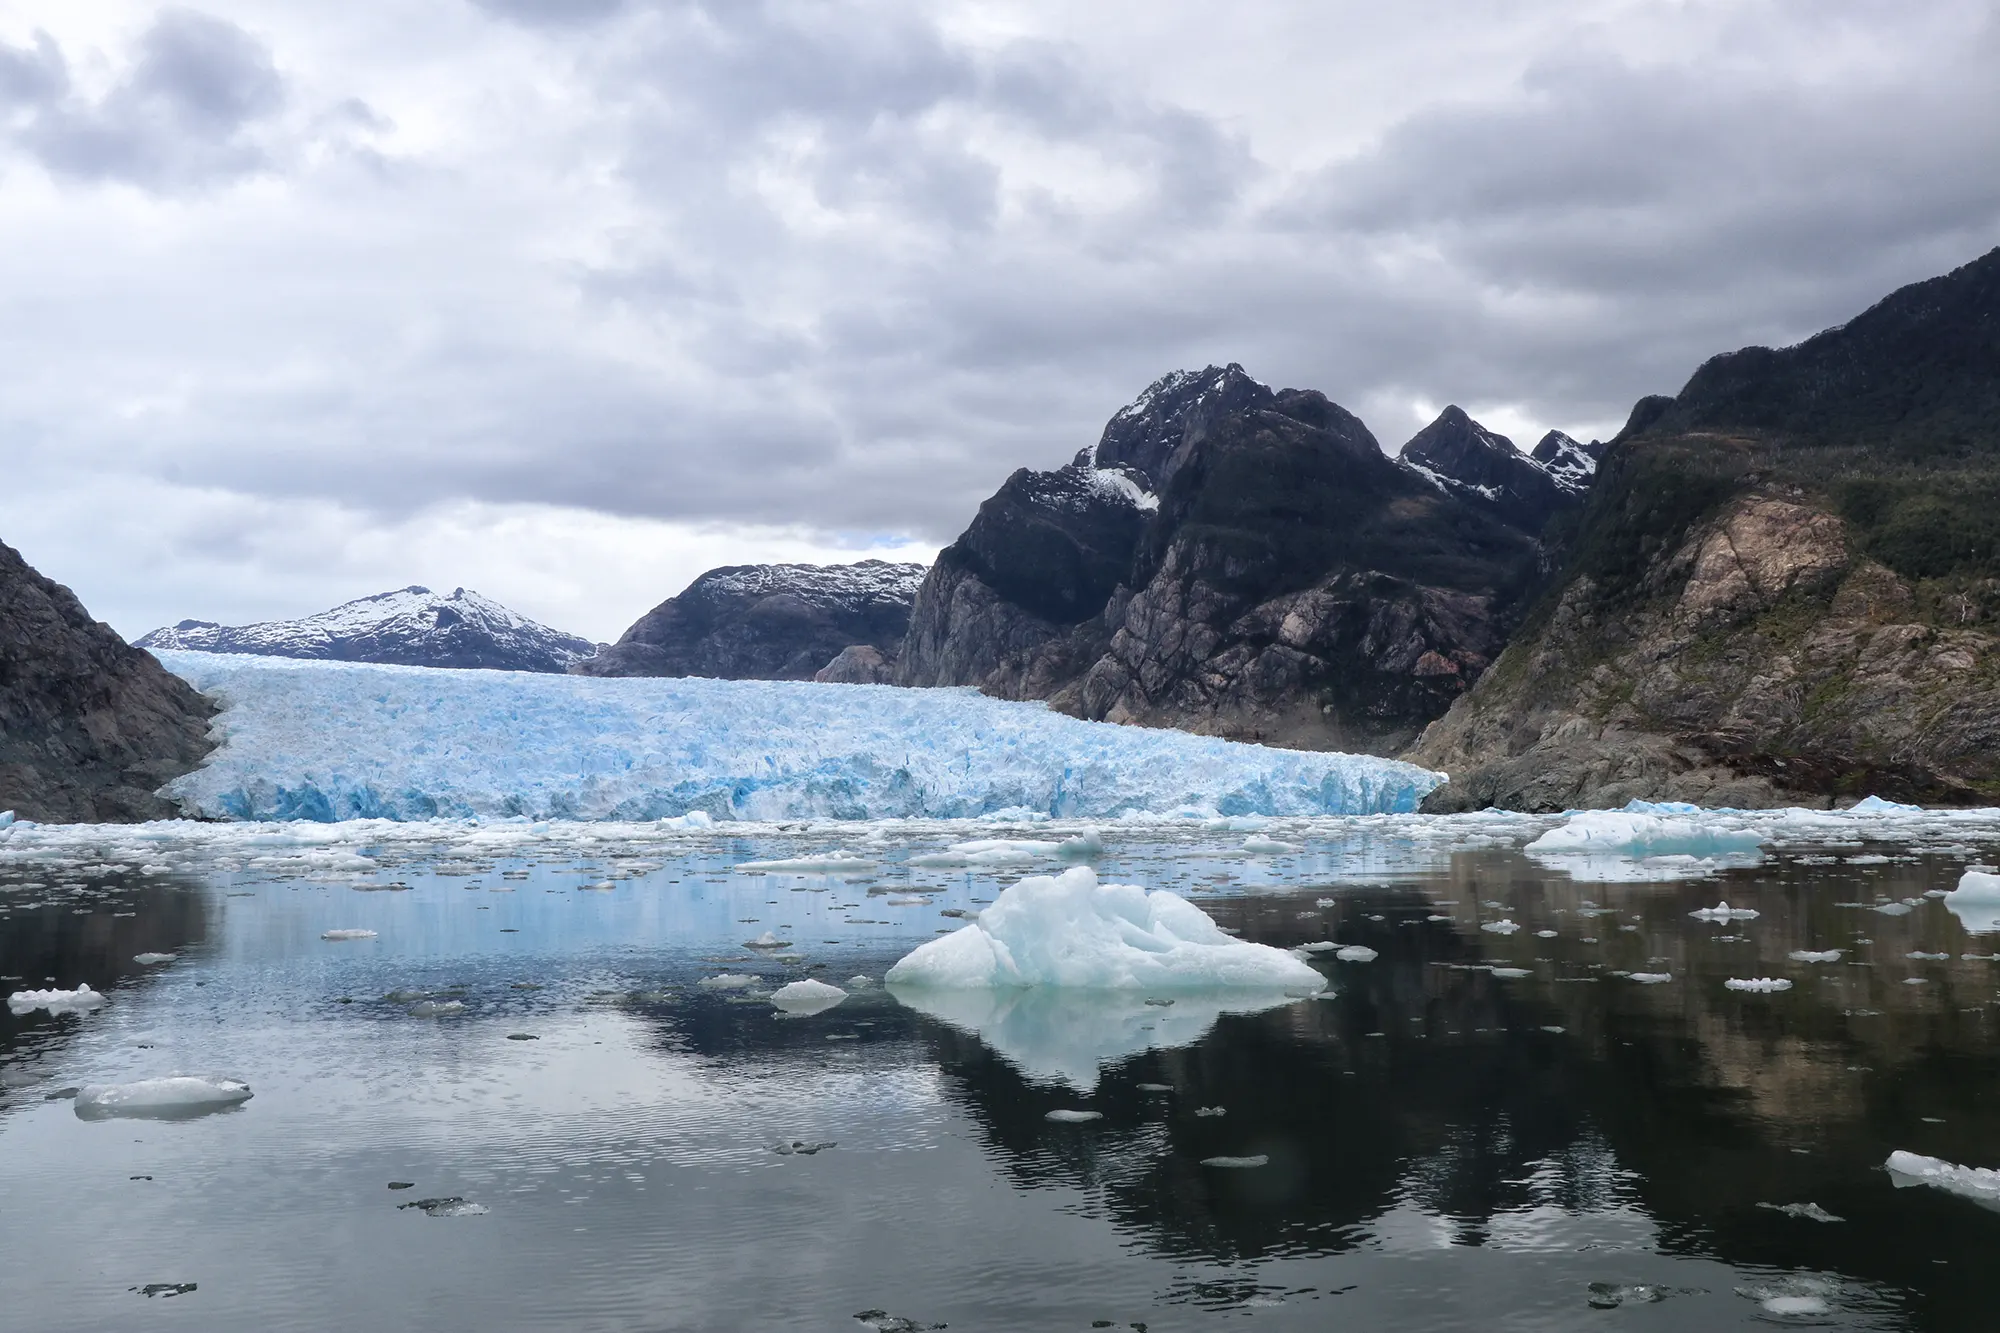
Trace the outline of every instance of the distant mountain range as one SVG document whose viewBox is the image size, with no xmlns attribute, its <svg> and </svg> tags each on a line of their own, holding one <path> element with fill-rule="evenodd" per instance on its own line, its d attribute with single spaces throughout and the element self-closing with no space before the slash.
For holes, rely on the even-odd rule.
<svg viewBox="0 0 2000 1333">
<path fill-rule="evenodd" d="M 189 619 L 142 636 L 134 646 L 150 649 L 173 649 L 418 666 L 561 672 L 598 650 L 592 641 L 543 626 L 477 593 L 460 587 L 445 596 L 419 585 L 345 602 L 329 610 L 297 619 L 231 627 Z"/>
</svg>

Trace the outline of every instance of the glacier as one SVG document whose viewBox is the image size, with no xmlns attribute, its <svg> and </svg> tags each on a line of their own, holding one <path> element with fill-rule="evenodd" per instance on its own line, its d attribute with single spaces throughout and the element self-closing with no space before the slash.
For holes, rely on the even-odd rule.
<svg viewBox="0 0 2000 1333">
<path fill-rule="evenodd" d="M 1283 750 L 1179 732 L 1080 721 L 1035 704 L 993 700 L 971 690 L 684 678 L 600 678 L 162 651 L 160 661 L 223 706 L 214 726 L 220 745 L 202 766 L 161 790 L 199 817 L 230 820 L 504 818 L 637 821 L 702 814 L 730 820 L 964 818 L 1017 809 L 1067 819 L 1186 814 L 1299 816 L 1412 812 L 1445 775 L 1379 757 Z"/>
</svg>

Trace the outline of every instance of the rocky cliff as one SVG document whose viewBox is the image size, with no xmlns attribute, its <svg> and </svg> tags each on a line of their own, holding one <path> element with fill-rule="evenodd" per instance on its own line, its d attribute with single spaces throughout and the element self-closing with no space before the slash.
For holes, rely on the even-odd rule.
<svg viewBox="0 0 2000 1333">
<path fill-rule="evenodd" d="M 301 619 L 229 627 L 193 619 L 150 632 L 136 642 L 139 647 L 435 667 L 559 672 L 597 650 L 592 641 L 542 626 L 475 592 L 460 588 L 445 596 L 418 585 L 355 600 Z"/>
<path fill-rule="evenodd" d="M 923 566 L 870 560 L 843 566 L 778 565 L 736 566 L 713 569 L 639 619 L 616 643 L 569 668 L 575 673 L 602 676 L 654 676 L 809 680 L 825 670 L 831 680 L 868 682 L 885 679 L 902 645 Z"/>
<path fill-rule="evenodd" d="M 1540 808 L 1616 804 L 1634 796 L 1750 806 L 1877 793 L 1934 802 L 2000 800 L 2000 250 L 1946 276 L 1903 289 L 1848 323 L 1788 349 L 1752 348 L 1710 360 L 1677 396 L 1643 399 L 1604 456 L 1565 571 L 1492 670 L 1406 756 L 1454 775 L 1426 808 Z"/>
<path fill-rule="evenodd" d="M 1537 532 L 1545 516 L 1467 490 L 1450 459 L 1434 470 L 1388 458 L 1361 421 L 1313 391 L 1273 391 L 1234 365 L 1166 376 L 1108 423 L 1098 444 L 1055 473 L 1016 472 L 936 564 L 919 592 L 897 681 L 907 684 L 971 684 L 1007 698 L 1042 698 L 1078 716 L 1187 729 L 1296 746 L 1390 752 L 1405 745 L 1475 679 L 1498 651 L 1548 563 Z M 1568 492 L 1506 445 L 1549 493 L 1537 502 L 1560 508 Z"/>
<path fill-rule="evenodd" d="M 107 626 L 93 620 L 70 590 L 38 574 L 12 549 L 0 543 L 0 810 L 45 822 L 122 821 L 175 817 L 177 809 L 152 793 L 168 781 L 196 767 L 212 747 L 207 734 L 214 707 L 145 652 L 128 645 Z"/>
</svg>

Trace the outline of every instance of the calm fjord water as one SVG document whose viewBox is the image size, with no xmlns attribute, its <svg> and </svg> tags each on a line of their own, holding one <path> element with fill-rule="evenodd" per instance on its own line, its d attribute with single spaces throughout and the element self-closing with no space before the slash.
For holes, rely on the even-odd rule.
<svg viewBox="0 0 2000 1333">
<path fill-rule="evenodd" d="M 1193 836 L 1108 837 L 1105 878 L 1180 889 L 1250 940 L 1368 945 L 1372 962 L 1322 961 L 1335 992 L 1243 1015 L 1180 996 L 1172 1006 L 1082 999 L 937 1017 L 873 985 L 819 1015 L 785 1017 L 756 994 L 698 984 L 724 972 L 773 981 L 872 977 L 1005 883 L 989 874 L 887 864 L 864 878 L 730 874 L 735 862 L 800 853 L 797 840 L 718 837 L 645 860 L 586 843 L 486 861 L 389 849 L 367 875 L 275 874 L 248 864 L 143 876 L 83 859 L 0 870 L 0 990 L 89 982 L 111 1001 L 91 1015 L 0 1014 L 0 1324 L 21 1329 L 858 1330 L 858 1311 L 962 1330 L 1126 1328 L 1691 1330 L 1792 1325 L 1950 1331 L 2000 1328 L 1990 1274 L 2000 1214 L 1933 1189 L 1897 1188 L 1881 1163 L 1896 1148 L 1978 1166 L 2000 1164 L 1995 942 L 1927 898 L 1992 847 L 1792 854 L 1692 882 L 1582 883 L 1506 848 L 1403 857 L 1380 831 L 1345 842 L 1321 831 L 1306 857 L 1247 857 Z M 80 1119 L 65 1088 L 184 1072 L 247 1078 L 253 1100 L 182 1120 Z M 1721 896 L 1759 917 L 1711 924 L 1687 915 Z M 1784 994 L 1735 994 L 1725 978 L 1791 977 Z M 1833 949 L 1839 962 L 1800 964 L 1788 952 Z M 333 928 L 375 929 L 370 940 L 322 941 Z M 1102 1112 L 1093 1122 L 1050 1122 L 1061 1108 Z M 1921 904 L 1894 916 L 1868 905 L 1906 897 Z M 456 1197 L 487 1211 L 406 1206 Z M 145 1296 L 151 1283 L 195 1283 L 191 1292 Z M 769 929 L 791 949 L 742 947 Z"/>
</svg>

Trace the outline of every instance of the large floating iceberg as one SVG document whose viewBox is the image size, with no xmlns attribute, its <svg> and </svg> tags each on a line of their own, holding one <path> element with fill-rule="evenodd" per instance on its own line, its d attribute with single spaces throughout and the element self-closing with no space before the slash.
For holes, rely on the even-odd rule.
<svg viewBox="0 0 2000 1333">
<path fill-rule="evenodd" d="M 1319 971 L 1287 951 L 1232 938 L 1195 905 L 1173 893 L 1127 885 L 1102 885 L 1091 868 L 1077 867 L 1056 876 L 1032 876 L 1005 888 L 971 925 L 919 946 L 891 968 L 884 979 L 892 986 L 934 990 L 966 990 L 1044 987 L 1094 991 L 1210 991 L 1242 988 L 1310 995 L 1327 984 Z"/>
<path fill-rule="evenodd" d="M 1219 814 L 1313 815 L 1409 812 L 1444 776 L 1380 758 L 1282 750 L 1165 730 L 1082 722 L 1031 704 L 1001 702 L 964 690 L 689 679 L 595 678 L 162 652 L 165 665 L 224 705 L 216 724 L 222 744 L 203 766 L 162 791 L 201 816 L 235 819 L 419 819 L 452 816 L 641 820 L 700 813 L 744 819 L 967 817 L 1013 808 L 1078 819 L 1205 809 Z"/>
</svg>

